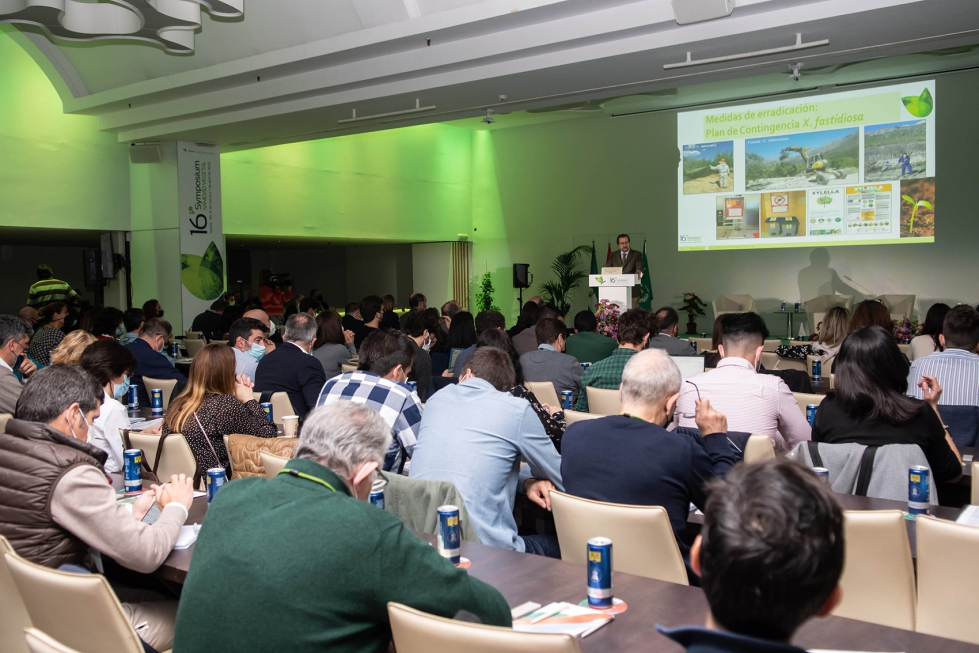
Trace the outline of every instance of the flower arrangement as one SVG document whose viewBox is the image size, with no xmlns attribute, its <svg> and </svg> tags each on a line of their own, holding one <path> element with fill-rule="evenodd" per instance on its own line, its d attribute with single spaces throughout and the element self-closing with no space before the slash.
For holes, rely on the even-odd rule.
<svg viewBox="0 0 979 653">
<path fill-rule="evenodd" d="M 892 332 L 894 341 L 898 343 L 908 343 L 917 333 L 919 329 L 919 321 L 915 320 L 910 320 L 906 315 L 898 320 L 892 320 L 893 327 Z"/>
<path fill-rule="evenodd" d="M 598 332 L 603 335 L 617 339 L 617 323 L 620 312 L 617 305 L 607 300 L 602 300 L 595 305 L 596 311 L 596 317 L 598 321 Z"/>
</svg>

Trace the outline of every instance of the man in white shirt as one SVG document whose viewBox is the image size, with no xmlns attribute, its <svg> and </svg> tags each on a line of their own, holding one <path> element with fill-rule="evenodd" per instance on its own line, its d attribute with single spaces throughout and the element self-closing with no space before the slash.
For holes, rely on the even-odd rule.
<svg viewBox="0 0 979 653">
<path fill-rule="evenodd" d="M 719 188 L 726 189 L 728 185 L 728 178 L 730 170 L 729 166 L 726 163 L 726 159 L 720 159 L 717 166 L 708 166 L 712 170 L 716 170 L 719 175 Z"/>
<path fill-rule="evenodd" d="M 18 400 L 23 388 L 21 381 L 14 374 L 15 369 L 21 372 L 25 377 L 29 377 L 36 370 L 36 366 L 27 358 L 26 354 L 33 331 L 28 324 L 18 317 L 10 315 L 0 315 L 0 413 L 6 413 L 15 414 Z"/>
<path fill-rule="evenodd" d="M 236 374 L 243 374 L 254 382 L 255 374 L 258 364 L 266 354 L 266 344 L 268 329 L 261 321 L 253 318 L 241 318 L 233 322 L 229 330 L 228 339 L 236 358 Z"/>
<path fill-rule="evenodd" d="M 950 309 L 944 321 L 943 330 L 938 339 L 944 350 L 916 359 L 911 365 L 908 381 L 908 395 L 923 400 L 923 391 L 918 385 L 924 376 L 934 376 L 943 389 L 938 405 L 959 406 L 979 406 L 979 356 L 975 353 L 979 344 L 979 312 L 967 305 L 960 305 Z"/>
</svg>

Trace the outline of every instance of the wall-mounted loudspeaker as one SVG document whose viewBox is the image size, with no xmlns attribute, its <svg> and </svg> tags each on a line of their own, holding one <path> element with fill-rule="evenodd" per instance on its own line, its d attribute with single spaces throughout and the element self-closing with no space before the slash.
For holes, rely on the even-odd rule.
<svg viewBox="0 0 979 653">
<path fill-rule="evenodd" d="M 528 274 L 529 264 L 515 263 L 513 266 L 513 287 L 518 289 L 525 288 L 529 288 L 530 286 Z"/>
<path fill-rule="evenodd" d="M 83 257 L 83 263 L 84 285 L 90 288 L 96 288 L 104 286 L 105 282 L 101 274 L 101 258 L 100 251 L 96 249 L 86 249 L 82 251 Z"/>
<path fill-rule="evenodd" d="M 162 162 L 164 156 L 163 149 L 159 143 L 151 143 L 137 144 L 133 143 L 129 149 L 132 164 L 158 163 Z"/>
<path fill-rule="evenodd" d="M 735 8 L 736 0 L 672 0 L 676 22 L 681 25 L 696 23 L 729 16 Z"/>
</svg>

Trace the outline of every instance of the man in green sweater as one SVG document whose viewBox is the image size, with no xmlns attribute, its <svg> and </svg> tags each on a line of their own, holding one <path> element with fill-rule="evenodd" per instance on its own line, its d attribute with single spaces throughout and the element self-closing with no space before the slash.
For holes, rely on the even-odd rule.
<svg viewBox="0 0 979 653">
<path fill-rule="evenodd" d="M 566 353 L 574 357 L 581 363 L 593 363 L 604 359 L 611 355 L 618 346 L 616 339 L 597 333 L 598 325 L 597 319 L 591 311 L 586 309 L 577 313 L 574 320 L 575 334 L 568 338 L 566 344 Z"/>
<path fill-rule="evenodd" d="M 351 402 L 337 402 L 312 411 L 304 424 L 295 459 L 273 480 L 254 477 L 234 481 L 221 489 L 210 506 L 195 547 L 193 561 L 183 589 L 177 619 L 174 648 L 182 653 L 225 651 L 275 651 L 386 652 L 391 641 L 386 603 L 398 602 L 432 614 L 451 617 L 462 609 L 479 617 L 485 625 L 511 626 L 510 608 L 497 590 L 457 569 L 434 548 L 406 529 L 397 517 L 366 502 L 377 470 L 391 441 L 391 430 L 372 408 Z"/>
</svg>

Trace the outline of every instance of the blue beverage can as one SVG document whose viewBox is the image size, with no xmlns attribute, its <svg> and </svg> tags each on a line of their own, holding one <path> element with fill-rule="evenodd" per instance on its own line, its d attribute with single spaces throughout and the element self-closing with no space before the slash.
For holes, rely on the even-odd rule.
<svg viewBox="0 0 979 653">
<path fill-rule="evenodd" d="M 786 305 L 784 301 L 782 302 L 781 303 L 781 312 L 783 312 L 784 313 L 786 309 Z"/>
<path fill-rule="evenodd" d="M 417 382 L 415 381 L 408 381 L 407 384 L 411 392 L 417 392 Z"/>
<path fill-rule="evenodd" d="M 224 484 L 226 480 L 225 469 L 220 467 L 208 469 L 206 473 L 206 483 L 207 499 L 208 503 L 212 502 L 217 492 Z"/>
<path fill-rule="evenodd" d="M 581 363 L 580 363 L 583 372 L 588 370 L 587 369 L 590 367 L 591 363 L 589 362 L 583 362 Z"/>
<path fill-rule="evenodd" d="M 273 410 L 271 402 L 264 402 L 259 405 L 265 412 L 269 421 L 271 422 L 274 421 L 273 416 Z"/>
<path fill-rule="evenodd" d="M 692 348 L 695 353 L 696 353 L 698 348 L 697 345 L 696 341 L 695 341 L 691 339 L 689 342 L 690 347 Z"/>
<path fill-rule="evenodd" d="M 572 391 L 561 391 L 560 395 L 561 407 L 564 409 L 568 410 L 572 409 L 571 401 L 572 397 Z"/>
<path fill-rule="evenodd" d="M 811 470 L 818 476 L 824 480 L 828 483 L 829 481 L 829 469 L 822 467 L 815 467 Z"/>
<path fill-rule="evenodd" d="M 812 372 L 811 376 L 812 380 L 817 381 L 821 380 L 821 361 L 817 359 L 812 360 Z"/>
<path fill-rule="evenodd" d="M 158 388 L 151 390 L 151 411 L 153 416 L 159 416 L 163 414 L 163 407 L 162 390 Z"/>
<path fill-rule="evenodd" d="M 799 312 L 800 308 L 800 302 L 795 302 L 794 307 L 794 312 L 797 313 Z"/>
<path fill-rule="evenodd" d="M 811 427 L 814 422 L 818 408 L 818 404 L 809 404 L 806 408 L 806 417 L 808 422 Z"/>
<path fill-rule="evenodd" d="M 707 338 L 708 336 L 709 335 L 705 332 L 703 332 L 699 335 L 703 338 Z"/>
<path fill-rule="evenodd" d="M 383 510 L 385 509 L 385 498 L 383 485 L 378 486 L 377 484 L 373 487 L 368 499 L 372 505 Z"/>
<path fill-rule="evenodd" d="M 599 608 L 610 608 L 613 604 L 612 568 L 612 540 L 604 537 L 597 537 L 587 540 L 587 596 L 589 606 Z"/>
<path fill-rule="evenodd" d="M 171 343 L 171 352 L 172 356 L 174 359 L 179 358 L 179 343 L 175 342 Z"/>
<path fill-rule="evenodd" d="M 198 339 L 204 339 L 204 336 L 202 332 L 200 333 L 198 333 Z"/>
<path fill-rule="evenodd" d="M 461 559 L 461 536 L 459 520 L 459 508 L 454 505 L 443 505 L 438 508 L 438 550 L 441 556 L 447 559 L 454 564 L 458 564 Z"/>
<path fill-rule="evenodd" d="M 911 514 L 928 514 L 929 510 L 929 498 L 930 494 L 929 485 L 929 468 L 925 466 L 913 466 L 909 468 L 909 508 L 908 512 Z"/>
<path fill-rule="evenodd" d="M 128 406 L 129 410 L 134 411 L 139 410 L 138 385 L 134 384 L 130 386 L 129 393 Z"/>
<path fill-rule="evenodd" d="M 138 494 L 142 492 L 142 481 L 141 474 L 142 452 L 140 449 L 128 449 L 124 451 L 124 485 L 126 494 Z"/>
</svg>

